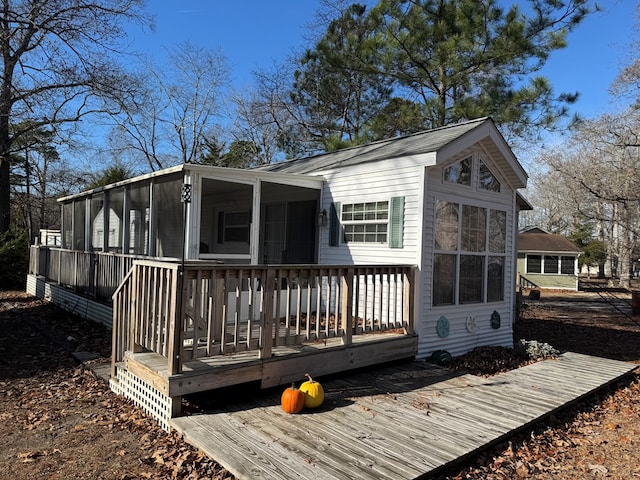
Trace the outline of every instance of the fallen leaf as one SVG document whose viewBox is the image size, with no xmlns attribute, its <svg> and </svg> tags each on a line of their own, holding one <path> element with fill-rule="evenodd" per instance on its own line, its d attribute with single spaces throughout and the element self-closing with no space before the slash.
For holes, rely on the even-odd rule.
<svg viewBox="0 0 640 480">
<path fill-rule="evenodd" d="M 596 464 L 589 464 L 588 466 L 589 470 L 595 473 L 600 474 L 606 474 L 608 473 L 608 469 L 602 465 Z"/>
</svg>

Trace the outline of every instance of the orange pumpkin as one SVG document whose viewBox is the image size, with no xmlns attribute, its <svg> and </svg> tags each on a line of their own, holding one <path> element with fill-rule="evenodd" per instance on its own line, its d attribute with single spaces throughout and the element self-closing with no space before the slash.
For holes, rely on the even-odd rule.
<svg viewBox="0 0 640 480">
<path fill-rule="evenodd" d="M 305 393 L 294 386 L 293 382 L 291 386 L 284 390 L 281 397 L 281 405 L 283 410 L 287 413 L 291 414 L 300 412 L 304 406 L 305 400 Z"/>
</svg>

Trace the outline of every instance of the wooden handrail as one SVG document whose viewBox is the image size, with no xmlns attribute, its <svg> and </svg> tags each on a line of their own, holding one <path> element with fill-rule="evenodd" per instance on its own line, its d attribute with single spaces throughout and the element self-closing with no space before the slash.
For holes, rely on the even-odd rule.
<svg viewBox="0 0 640 480">
<path fill-rule="evenodd" d="M 184 362 L 199 358 L 255 349 L 259 358 L 270 358 L 275 345 L 293 345 L 336 337 L 346 345 L 351 344 L 353 336 L 372 332 L 403 329 L 407 334 L 414 331 L 414 267 L 403 265 L 350 266 L 346 265 L 292 265 L 284 266 L 228 265 L 189 262 L 183 268 L 177 263 L 137 260 L 114 295 L 114 335 L 114 362 L 121 361 L 123 345 L 129 350 L 146 349 L 167 357 L 168 373 L 181 373 Z"/>
</svg>

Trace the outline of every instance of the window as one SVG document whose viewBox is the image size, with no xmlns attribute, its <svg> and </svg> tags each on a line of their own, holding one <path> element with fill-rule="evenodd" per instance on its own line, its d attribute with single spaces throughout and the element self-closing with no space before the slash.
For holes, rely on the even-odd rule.
<svg viewBox="0 0 640 480">
<path fill-rule="evenodd" d="M 543 269 L 544 273 L 553 274 L 557 274 L 559 270 L 558 271 L 559 261 L 559 257 L 555 256 L 545 255 L 544 258 L 544 262 Z"/>
<path fill-rule="evenodd" d="M 472 157 L 468 157 L 444 169 L 444 181 L 470 186 L 472 177 L 471 175 L 472 169 Z"/>
<path fill-rule="evenodd" d="M 250 227 L 251 217 L 249 211 L 240 211 L 236 212 L 220 212 L 218 219 L 218 243 L 237 242 L 249 243 L 250 235 Z"/>
<path fill-rule="evenodd" d="M 485 251 L 486 239 L 486 209 L 478 207 L 463 205 L 462 226 L 462 250 L 472 252 L 481 252 Z"/>
<path fill-rule="evenodd" d="M 460 261 L 459 304 L 483 302 L 484 256 L 476 255 L 460 255 Z"/>
<path fill-rule="evenodd" d="M 444 201 L 441 201 L 436 204 L 436 209 L 435 213 L 436 219 L 435 240 L 435 250 L 453 251 L 457 250 L 458 226 L 458 204 Z"/>
<path fill-rule="evenodd" d="M 493 302 L 504 300 L 504 257 L 499 257 L 491 256 L 488 261 L 489 261 L 487 272 L 487 302 Z"/>
<path fill-rule="evenodd" d="M 527 255 L 527 267 L 526 269 L 527 273 L 542 273 L 542 255 Z"/>
<path fill-rule="evenodd" d="M 482 189 L 491 191 L 496 192 L 500 192 L 500 183 L 498 180 L 491 172 L 482 161 L 480 161 L 479 170 L 479 187 Z"/>
<path fill-rule="evenodd" d="M 433 294 L 433 301 L 434 305 L 449 305 L 455 303 L 456 265 L 456 255 L 446 254 L 436 254 L 434 257 Z"/>
<path fill-rule="evenodd" d="M 445 168 L 443 172 L 443 181 L 466 186 L 472 186 L 479 189 L 492 192 L 501 192 L 501 183 L 477 154 L 454 163 Z M 474 169 L 474 161 L 475 161 L 478 168 Z"/>
<path fill-rule="evenodd" d="M 527 265 L 526 270 L 527 273 L 561 274 L 566 275 L 575 275 L 575 257 L 571 256 L 543 255 L 527 255 L 526 258 Z"/>
<path fill-rule="evenodd" d="M 388 200 L 380 202 L 374 202 L 350 204 L 345 204 L 342 208 L 341 219 L 344 229 L 344 236 L 347 243 L 387 243 L 388 232 L 389 204 Z"/>
<path fill-rule="evenodd" d="M 433 306 L 444 305 L 502 301 L 504 297 L 505 280 L 506 234 L 506 211 L 496 210 L 444 201 L 436 201 L 435 224 L 433 287 Z"/>
<path fill-rule="evenodd" d="M 498 210 L 490 210 L 489 235 L 489 251 L 496 253 L 505 253 L 506 243 L 506 212 Z"/>
<path fill-rule="evenodd" d="M 571 256 L 562 256 L 561 259 L 561 274 L 572 275 L 576 274 L 575 273 L 575 258 Z"/>
</svg>

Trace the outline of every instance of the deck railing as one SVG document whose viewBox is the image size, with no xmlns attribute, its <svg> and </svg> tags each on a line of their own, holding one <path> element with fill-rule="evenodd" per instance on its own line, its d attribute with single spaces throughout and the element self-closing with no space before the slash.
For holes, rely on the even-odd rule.
<svg viewBox="0 0 640 480">
<path fill-rule="evenodd" d="M 101 301 L 110 302 L 113 294 L 131 268 L 135 260 L 149 257 L 108 252 L 89 252 L 63 249 L 54 247 L 31 245 L 29 272 L 30 274 L 43 276 L 48 281 L 73 288 L 78 293 L 89 296 Z"/>
<path fill-rule="evenodd" d="M 259 358 L 271 358 L 273 347 L 325 341 L 330 338 L 339 338 L 343 344 L 351 344 L 355 335 L 393 331 L 412 334 L 414 326 L 414 266 L 331 266 L 317 265 L 295 266 L 235 266 L 195 262 L 184 265 L 150 261 L 137 261 L 113 296 L 113 365 L 123 359 L 125 351 L 151 351 L 166 357 L 169 374 L 181 372 L 183 363 L 194 359 L 243 351 L 257 351 Z"/>
</svg>

